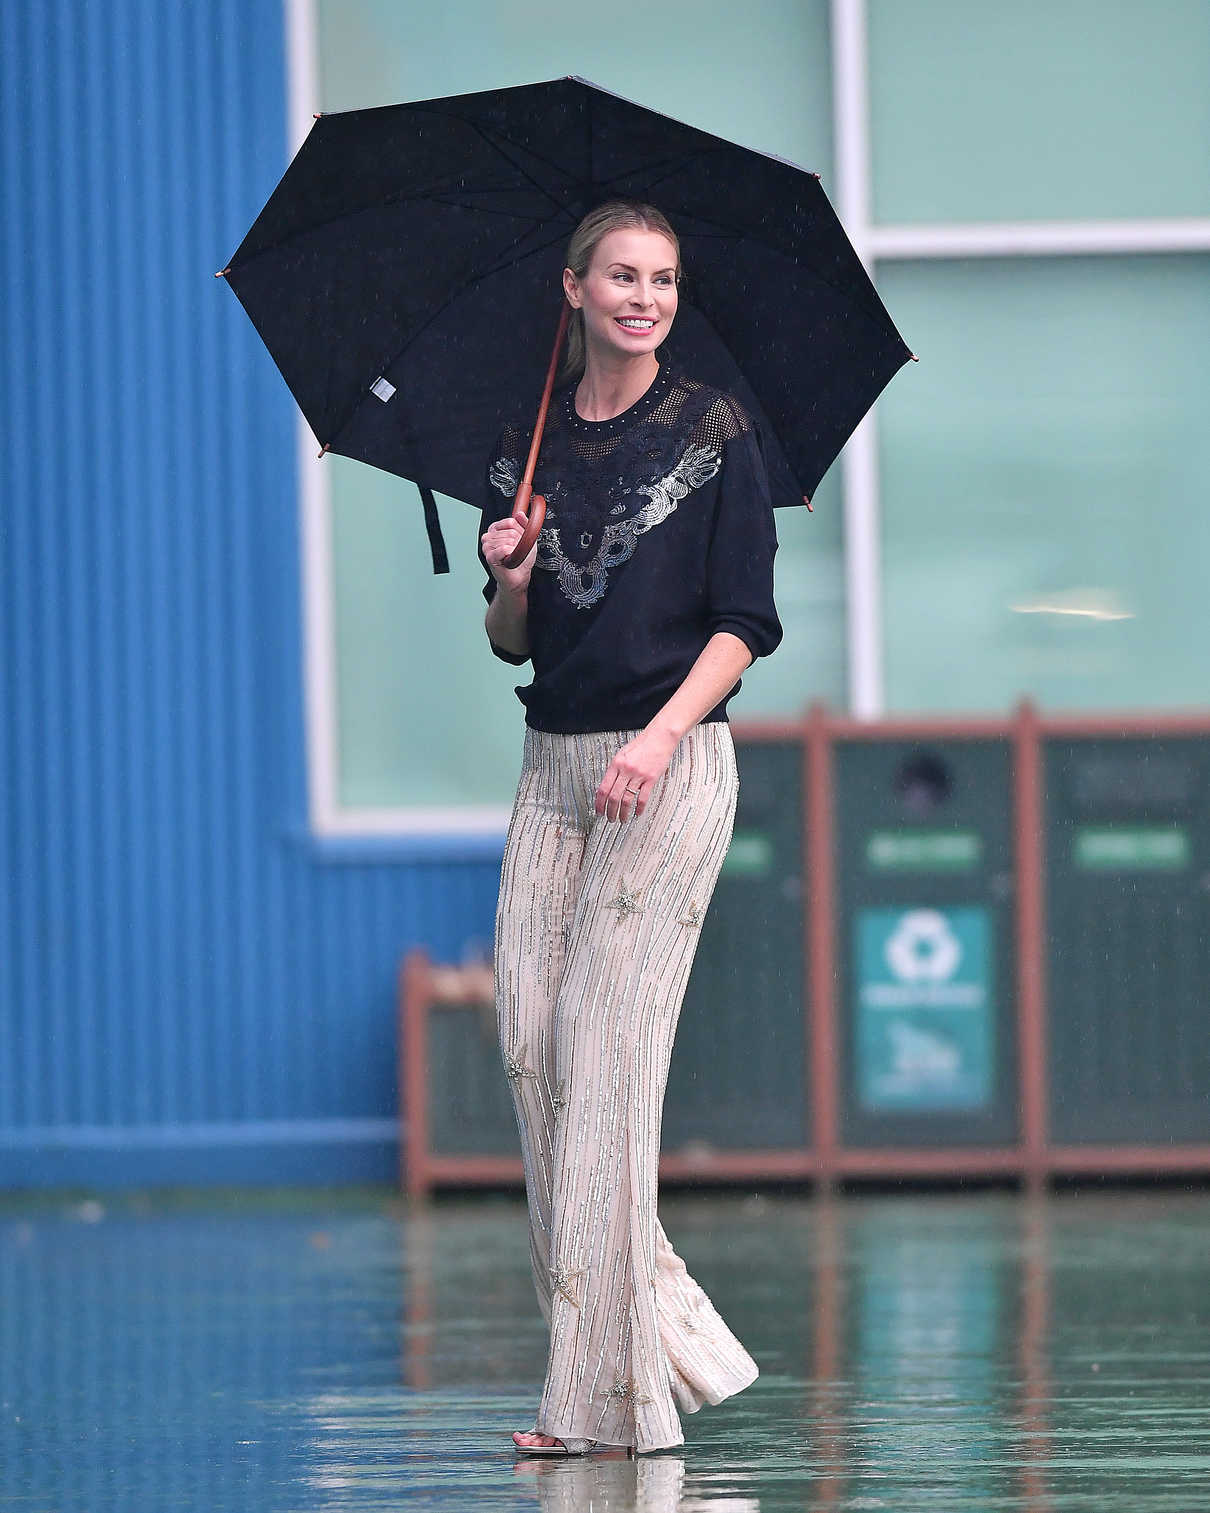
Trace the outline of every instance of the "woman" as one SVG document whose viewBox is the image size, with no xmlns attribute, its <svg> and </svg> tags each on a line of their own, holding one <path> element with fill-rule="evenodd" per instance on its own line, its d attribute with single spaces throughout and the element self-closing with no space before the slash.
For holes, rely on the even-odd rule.
<svg viewBox="0 0 1210 1513">
<path fill-rule="evenodd" d="M 480 555 L 488 571 L 486 629 L 494 654 L 516 665 L 532 659 L 534 681 L 517 691 L 527 711 L 523 766 L 504 857 L 496 929 L 496 997 L 500 1042 L 517 1114 L 525 1166 L 535 1284 L 551 1332 L 548 1371 L 534 1431 L 513 1435 L 521 1454 L 579 1454 L 605 1444 L 651 1450 L 684 1443 L 677 1413 L 720 1401 L 751 1383 L 758 1371 L 671 1248 L 656 1216 L 660 1122 L 672 1041 L 702 919 L 730 840 L 738 785 L 725 707 L 750 661 L 775 649 L 782 635 L 771 595 L 776 535 L 756 431 L 736 399 L 676 372 L 657 355 L 676 317 L 680 263 L 678 239 L 663 216 L 651 206 L 615 201 L 588 214 L 571 239 L 562 283 L 571 307 L 566 385 L 553 398 L 534 486 L 548 504 L 537 546 L 517 569 L 504 565 L 523 534 L 511 511 L 529 433 L 506 427 L 491 468 Z"/>
</svg>

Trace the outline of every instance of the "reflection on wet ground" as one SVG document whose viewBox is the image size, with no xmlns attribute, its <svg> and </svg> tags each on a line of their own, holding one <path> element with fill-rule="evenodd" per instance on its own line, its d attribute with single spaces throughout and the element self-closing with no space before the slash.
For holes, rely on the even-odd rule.
<svg viewBox="0 0 1210 1513">
<path fill-rule="evenodd" d="M 763 1368 L 760 1382 L 730 1403 L 688 1419 L 683 1451 L 639 1458 L 515 1462 L 508 1431 L 530 1425 L 544 1358 L 520 1204 L 508 1197 L 410 1207 L 382 1193 L 115 1198 L 92 1203 L 7 1198 L 0 1207 L 0 1506 L 56 1513 L 432 1508 L 685 1513 L 778 1513 L 782 1510 L 995 1510 L 1193 1513 L 1210 1502 L 1210 1192 L 1071 1193 L 1035 1199 L 1007 1194 L 802 1197 L 670 1196 L 660 1208 L 670 1236 Z"/>
</svg>

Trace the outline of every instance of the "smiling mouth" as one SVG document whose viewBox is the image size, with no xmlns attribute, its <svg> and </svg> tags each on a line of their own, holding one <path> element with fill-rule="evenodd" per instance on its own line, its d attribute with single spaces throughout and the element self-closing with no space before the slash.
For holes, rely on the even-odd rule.
<svg viewBox="0 0 1210 1513">
<path fill-rule="evenodd" d="M 639 331 L 646 331 L 652 329 L 655 324 L 655 320 L 632 318 L 615 318 L 616 322 L 624 328 Z"/>
</svg>

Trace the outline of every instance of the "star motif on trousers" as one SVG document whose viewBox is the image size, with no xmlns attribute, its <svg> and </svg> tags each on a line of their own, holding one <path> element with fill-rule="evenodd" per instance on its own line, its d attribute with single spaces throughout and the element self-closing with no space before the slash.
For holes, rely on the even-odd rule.
<svg viewBox="0 0 1210 1513">
<path fill-rule="evenodd" d="M 624 878 L 621 882 L 618 897 L 605 905 L 606 908 L 618 910 L 619 920 L 630 914 L 638 914 L 644 911 L 639 901 L 637 892 L 631 890 Z"/>
<path fill-rule="evenodd" d="M 580 1300 L 576 1295 L 572 1284 L 586 1273 L 586 1268 L 573 1270 L 560 1266 L 551 1267 L 550 1278 L 553 1293 L 558 1295 L 576 1307 L 580 1307 Z"/>
<path fill-rule="evenodd" d="M 567 1106 L 566 1083 L 562 1081 L 552 1098 L 552 1107 L 556 1112 L 560 1111 Z"/>
<path fill-rule="evenodd" d="M 537 1073 L 525 1065 L 526 1047 L 523 1043 L 515 1055 L 509 1052 L 505 1052 L 503 1057 L 506 1074 L 509 1079 L 514 1081 L 527 1078 L 537 1080 Z"/>
<path fill-rule="evenodd" d="M 680 924 L 690 927 L 698 927 L 704 917 L 705 912 L 695 901 L 691 901 L 685 915 L 679 920 Z"/>
<path fill-rule="evenodd" d="M 632 1410 L 638 1406 L 649 1404 L 652 1400 L 647 1396 L 642 1394 L 632 1378 L 625 1380 L 620 1380 L 608 1391 L 608 1397 L 624 1404 Z"/>
</svg>

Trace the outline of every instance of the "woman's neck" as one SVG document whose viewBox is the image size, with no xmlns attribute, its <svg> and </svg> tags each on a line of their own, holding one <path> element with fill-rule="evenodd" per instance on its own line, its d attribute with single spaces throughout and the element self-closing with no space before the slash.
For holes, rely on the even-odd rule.
<svg viewBox="0 0 1210 1513">
<path fill-rule="evenodd" d="M 574 400 L 576 412 L 583 420 L 596 421 L 608 420 L 627 410 L 641 398 L 658 375 L 659 364 L 653 353 L 633 358 L 625 358 L 616 364 L 590 357 L 576 390 Z"/>
</svg>

